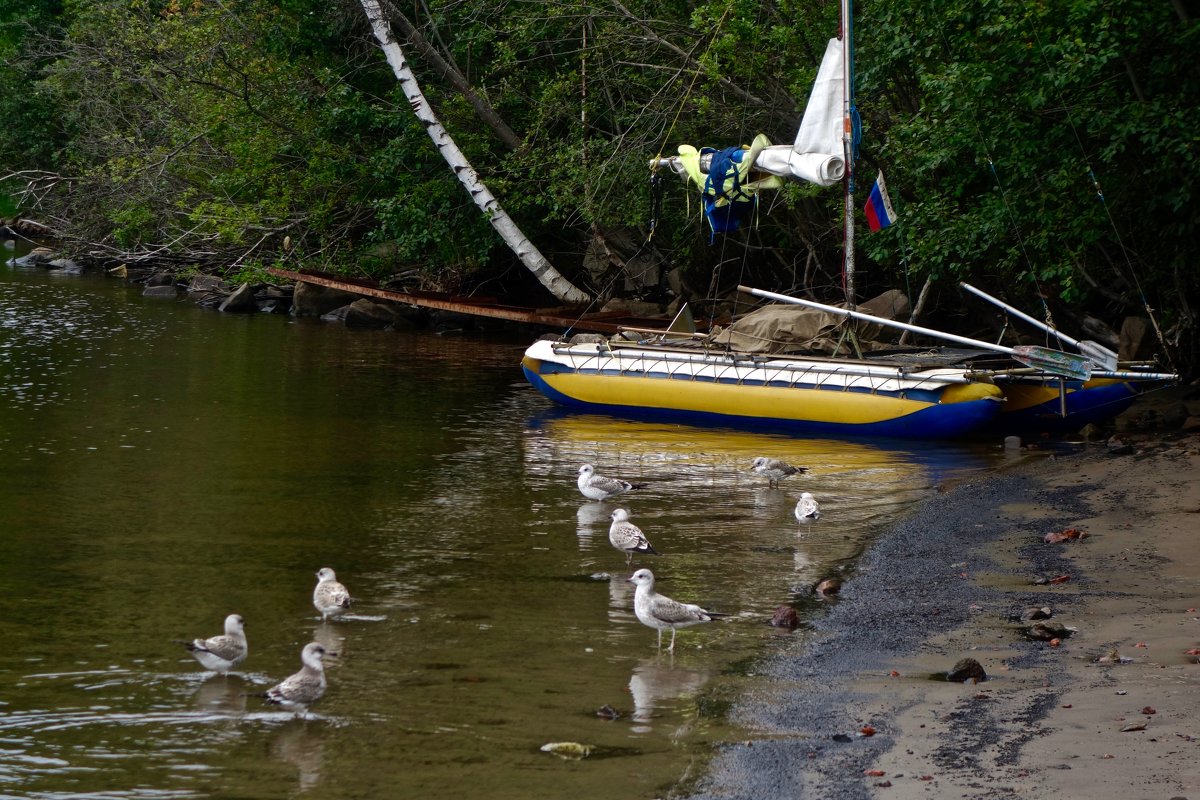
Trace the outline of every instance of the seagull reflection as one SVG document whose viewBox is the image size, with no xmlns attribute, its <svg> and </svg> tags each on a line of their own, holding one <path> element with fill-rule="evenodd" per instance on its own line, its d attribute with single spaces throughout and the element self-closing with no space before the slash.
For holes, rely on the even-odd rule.
<svg viewBox="0 0 1200 800">
<path fill-rule="evenodd" d="M 339 661 L 345 659 L 347 652 L 345 636 L 338 627 L 323 621 L 314 628 L 311 641 L 319 643 L 330 653 L 336 653 Z M 332 661 L 326 663 L 327 668 L 333 665 Z"/>
<path fill-rule="evenodd" d="M 794 566 L 795 572 L 801 575 L 808 575 L 812 573 L 816 570 L 818 563 L 803 549 L 798 545 L 794 550 Z"/>
<path fill-rule="evenodd" d="M 310 726 L 306 724 L 292 724 L 283 726 L 271 744 L 271 749 L 274 756 L 298 768 L 299 791 L 304 791 L 314 788 L 320 779 L 324 747 L 322 735 L 323 728 Z"/>
<path fill-rule="evenodd" d="M 634 585 L 627 580 L 628 573 L 617 572 L 609 575 L 609 584 L 610 604 L 609 613 L 611 617 L 636 621 L 632 612 L 632 597 L 635 590 Z"/>
<path fill-rule="evenodd" d="M 247 700 L 247 686 L 240 681 L 232 680 L 211 680 L 200 683 L 194 695 L 193 700 L 195 706 L 199 711 L 223 715 L 240 715 L 245 712 Z"/>
<path fill-rule="evenodd" d="M 590 537 L 602 533 L 606 536 L 608 528 L 611 523 L 611 517 L 613 506 L 603 503 L 589 502 L 580 506 L 577 512 L 577 534 L 582 537 Z"/>
<path fill-rule="evenodd" d="M 781 516 L 781 509 L 791 509 L 794 505 L 786 494 L 776 489 L 763 486 L 757 486 L 752 490 L 753 506 L 753 517 L 773 521 Z"/>
<path fill-rule="evenodd" d="M 642 660 L 635 666 L 630 679 L 629 688 L 634 704 L 633 719 L 639 722 L 649 722 L 655 715 L 655 710 L 672 701 L 687 695 L 697 693 L 710 679 L 710 671 L 706 669 L 693 669 L 674 666 L 673 660 L 656 656 Z"/>
</svg>

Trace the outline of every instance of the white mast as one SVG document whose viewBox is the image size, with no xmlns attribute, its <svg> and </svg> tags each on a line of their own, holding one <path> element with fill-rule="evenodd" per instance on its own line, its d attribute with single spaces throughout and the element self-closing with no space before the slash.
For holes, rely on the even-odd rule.
<svg viewBox="0 0 1200 800">
<path fill-rule="evenodd" d="M 841 35 L 843 51 L 843 140 L 845 167 L 844 184 L 844 268 L 846 303 L 848 310 L 856 308 L 855 271 L 854 182 L 853 99 L 854 89 L 853 85 L 852 0 L 841 0 Z"/>
</svg>

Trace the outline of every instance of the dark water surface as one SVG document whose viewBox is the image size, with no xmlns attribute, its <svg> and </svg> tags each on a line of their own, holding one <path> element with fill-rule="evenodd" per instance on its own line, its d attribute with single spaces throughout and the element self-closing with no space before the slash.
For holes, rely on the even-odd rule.
<svg viewBox="0 0 1200 800">
<path fill-rule="evenodd" d="M 0 268 L 0 739 L 0 794 L 24 797 L 291 797 L 320 790 L 332 797 L 580 798 L 659 797 L 703 770 L 711 744 L 752 733 L 731 728 L 722 711 L 755 686 L 754 659 L 789 641 L 764 623 L 780 603 L 796 602 L 805 615 L 821 611 L 801 590 L 851 565 L 876 532 L 949 475 L 986 468 L 992 456 L 963 446 L 831 442 L 638 423 L 558 413 L 523 383 L 518 364 L 525 341 L 352 330 L 277 316 L 231 316 L 141 294 L 119 280 Z M 660 592 L 732 614 L 725 622 L 681 632 L 675 657 L 656 653 L 654 632 L 635 621 L 625 559 L 606 540 L 612 504 L 585 501 L 573 484 L 584 461 L 607 473 L 650 484 L 623 503 L 663 555 L 634 561 L 657 572 Z M 341 654 L 329 666 L 329 691 L 307 720 L 276 712 L 249 696 L 298 669 L 300 647 L 316 638 Z M 205 673 L 173 639 L 214 635 L 232 612 L 244 615 L 251 652 L 242 672 L 225 678 Z M 310 603 L 315 570 L 330 565 L 358 599 L 351 618 L 322 625 Z M 772 490 L 747 470 L 757 454 L 810 465 L 811 474 Z M 820 498 L 825 517 L 813 526 L 797 525 L 791 508 L 805 489 Z M 540 751 L 540 745 L 563 740 L 591 745 L 593 756 L 572 762 Z M 615 722 L 595 715 L 606 704 L 623 713 Z"/>
</svg>

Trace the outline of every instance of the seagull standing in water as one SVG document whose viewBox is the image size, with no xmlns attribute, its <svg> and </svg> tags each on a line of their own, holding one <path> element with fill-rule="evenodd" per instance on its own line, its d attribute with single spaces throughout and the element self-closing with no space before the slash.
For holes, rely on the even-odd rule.
<svg viewBox="0 0 1200 800">
<path fill-rule="evenodd" d="M 796 519 L 800 522 L 806 522 L 818 520 L 820 517 L 820 510 L 817 502 L 811 493 L 805 492 L 801 496 L 795 508 L 794 512 Z"/>
<path fill-rule="evenodd" d="M 634 604 L 636 618 L 645 625 L 658 631 L 658 647 L 661 651 L 662 632 L 667 629 L 673 631 L 668 651 L 673 652 L 676 630 L 727 616 L 709 611 L 697 605 L 681 603 L 659 594 L 655 590 L 655 577 L 649 569 L 639 569 L 628 580 L 636 585 Z"/>
<path fill-rule="evenodd" d="M 767 477 L 771 488 L 777 487 L 779 480 L 789 476 L 806 472 L 807 467 L 798 467 L 777 459 L 765 457 L 756 457 L 752 463 L 752 470 Z"/>
<path fill-rule="evenodd" d="M 226 617 L 224 624 L 225 634 L 203 639 L 198 638 L 190 641 L 175 640 L 180 644 L 184 645 L 194 658 L 206 669 L 225 674 L 242 663 L 246 659 L 248 652 L 247 640 L 244 633 L 244 620 L 239 614 L 231 614 Z"/>
<path fill-rule="evenodd" d="M 624 480 L 606 477 L 595 473 L 593 465 L 584 463 L 579 469 L 577 484 L 580 492 L 590 500 L 604 500 L 612 496 L 622 494 L 640 486 Z"/>
<path fill-rule="evenodd" d="M 343 614 L 350 606 L 352 601 L 346 587 L 337 581 L 334 570 L 325 566 L 316 573 L 318 581 L 313 593 L 313 603 L 315 607 L 322 615 L 323 621 L 331 617 L 337 617 Z"/>
<path fill-rule="evenodd" d="M 609 529 L 609 539 L 613 547 L 627 554 L 627 564 L 631 562 L 634 553 L 651 554 L 658 554 L 639 527 L 629 522 L 629 514 L 626 509 L 618 508 L 612 512 L 611 516 L 613 521 Z"/>
<path fill-rule="evenodd" d="M 269 703 L 304 714 L 310 705 L 322 697 L 326 688 L 326 681 L 323 660 L 326 655 L 337 655 L 326 651 L 325 647 L 315 641 L 304 646 L 301 656 L 302 669 L 282 681 L 265 692 L 254 696 L 263 697 Z"/>
</svg>

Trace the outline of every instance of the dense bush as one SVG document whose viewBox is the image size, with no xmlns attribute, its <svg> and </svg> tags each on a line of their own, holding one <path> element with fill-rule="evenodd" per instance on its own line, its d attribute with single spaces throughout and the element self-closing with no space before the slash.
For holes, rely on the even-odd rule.
<svg viewBox="0 0 1200 800">
<path fill-rule="evenodd" d="M 79 250 L 117 255 L 170 252 L 205 268 L 238 270 L 281 263 L 379 276 L 404 271 L 434 285 L 510 273 L 513 262 L 428 142 L 372 37 L 362 9 L 354 0 L 252 0 L 226 5 L 187 0 L 0 1 L 0 155 L 7 191 L 30 216 L 51 220 Z M 1141 0 L 1059 0 L 1033 5 L 1015 0 L 875 0 L 856 11 L 857 86 L 864 131 L 857 182 L 859 205 L 878 168 L 885 171 L 902 224 L 858 240 L 861 293 L 935 278 L 945 297 L 963 277 L 1032 309 L 1038 296 L 1079 306 L 1111 321 L 1152 307 L 1171 337 L 1190 353 L 1197 291 L 1196 131 L 1200 129 L 1200 76 L 1192 54 L 1198 29 L 1183 5 Z M 584 252 L 598 233 L 644 243 L 651 220 L 647 162 L 683 142 L 720 146 L 747 142 L 759 131 L 782 143 L 794 134 L 825 41 L 837 29 L 837 6 L 824 0 L 507 3 L 435 0 L 398 36 L 436 112 L 507 210 L 560 269 L 592 290 L 605 290 L 579 272 Z M 696 293 L 715 296 L 739 281 L 837 298 L 841 283 L 840 192 L 795 186 L 764 202 L 757 226 L 709 245 L 692 196 L 669 182 L 650 248 L 666 265 L 680 267 Z M 33 175 L 42 191 L 23 193 Z"/>
</svg>

